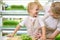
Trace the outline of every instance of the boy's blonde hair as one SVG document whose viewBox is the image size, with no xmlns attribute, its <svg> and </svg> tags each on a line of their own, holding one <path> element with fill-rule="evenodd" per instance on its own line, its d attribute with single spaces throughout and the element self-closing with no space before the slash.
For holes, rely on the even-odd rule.
<svg viewBox="0 0 60 40">
<path fill-rule="evenodd" d="M 52 3 L 51 7 L 51 11 L 56 14 L 59 14 L 60 16 L 60 2 L 56 2 Z"/>
<path fill-rule="evenodd" d="M 39 9 L 42 10 L 43 10 L 43 7 L 39 1 L 40 0 L 34 0 L 35 3 L 36 1 L 39 5 Z"/>
<path fill-rule="evenodd" d="M 38 7 L 39 8 L 40 7 L 38 3 L 36 2 L 31 2 L 27 4 L 29 5 L 28 6 L 27 9 L 29 13 L 29 10 L 33 9 L 35 6 L 36 4 Z"/>
</svg>

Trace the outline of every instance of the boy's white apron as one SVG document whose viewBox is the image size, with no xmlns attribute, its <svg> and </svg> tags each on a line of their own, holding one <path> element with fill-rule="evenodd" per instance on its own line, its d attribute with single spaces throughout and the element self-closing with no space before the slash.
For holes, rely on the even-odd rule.
<svg viewBox="0 0 60 40">
<path fill-rule="evenodd" d="M 26 22 L 28 23 L 25 24 L 27 28 L 28 35 L 33 36 L 34 33 L 37 29 L 37 27 L 41 27 L 40 26 L 38 18 L 34 19 L 34 21 L 33 21 L 28 17 Z M 30 24 L 30 25 L 29 26 L 29 24 Z"/>
<path fill-rule="evenodd" d="M 56 28 L 48 27 L 47 26 L 48 22 L 46 25 L 47 20 L 45 20 L 46 28 L 46 33 L 47 39 L 50 35 L 51 37 L 51 34 L 57 29 L 58 22 L 59 24 L 59 18 L 58 21 L 57 20 L 56 25 L 53 26 L 55 26 L 56 26 Z M 52 26 L 53 24 L 52 22 Z M 47 40 L 49 40 L 48 38 Z M 53 40 L 55 40 L 54 38 Z M 53 20 L 52 19 L 52 21 L 53 21 Z"/>
</svg>

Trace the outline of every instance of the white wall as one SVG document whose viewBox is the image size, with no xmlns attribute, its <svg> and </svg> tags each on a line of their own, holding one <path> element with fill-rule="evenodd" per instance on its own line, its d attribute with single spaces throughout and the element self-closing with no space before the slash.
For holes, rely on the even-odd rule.
<svg viewBox="0 0 60 40">
<path fill-rule="evenodd" d="M 2 3 L 1 5 L 2 0 L 0 0 L 0 12 L 2 9 Z"/>
<path fill-rule="evenodd" d="M 60 2 L 60 0 L 53 0 L 56 2 Z"/>
<path fill-rule="evenodd" d="M 0 12 L 2 9 L 2 4 L 0 4 Z"/>
<path fill-rule="evenodd" d="M 2 27 L 2 17 L 0 14 L 0 36 L 2 36 L 2 29 L 1 31 Z M 2 6 L 1 1 L 3 0 L 0 0 L 0 11 L 3 11 L 2 10 Z M 1 12 L 0 13 L 1 14 Z"/>
</svg>

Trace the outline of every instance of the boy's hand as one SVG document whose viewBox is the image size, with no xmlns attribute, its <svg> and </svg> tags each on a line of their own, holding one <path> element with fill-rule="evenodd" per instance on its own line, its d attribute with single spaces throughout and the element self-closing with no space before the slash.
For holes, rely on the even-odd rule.
<svg viewBox="0 0 60 40">
<path fill-rule="evenodd" d="M 46 37 L 42 36 L 40 39 L 42 40 L 46 40 Z"/>
<path fill-rule="evenodd" d="M 54 39 L 50 39 L 48 40 L 52 40 Z"/>
<path fill-rule="evenodd" d="M 49 40 L 55 40 L 53 39 L 46 39 Z"/>
<path fill-rule="evenodd" d="M 34 37 L 38 39 L 42 36 L 41 35 L 40 33 L 34 33 Z"/>
<path fill-rule="evenodd" d="M 7 37 L 13 37 L 15 35 L 11 34 L 8 34 Z"/>
<path fill-rule="evenodd" d="M 35 36 L 39 39 L 41 36 L 41 34 L 39 33 Z"/>
<path fill-rule="evenodd" d="M 49 37 L 46 39 L 53 40 L 55 39 L 51 37 Z"/>
</svg>

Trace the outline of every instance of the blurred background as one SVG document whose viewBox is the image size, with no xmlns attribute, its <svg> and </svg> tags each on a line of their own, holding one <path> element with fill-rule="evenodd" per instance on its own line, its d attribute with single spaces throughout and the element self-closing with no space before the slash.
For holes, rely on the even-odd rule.
<svg viewBox="0 0 60 40">
<path fill-rule="evenodd" d="M 49 7 L 52 2 L 60 1 L 58 0 L 0 0 L 0 33 L 1 31 L 0 35 L 2 36 L 6 36 L 8 34 L 12 33 L 16 27 L 16 25 L 20 23 L 24 18 L 28 16 L 27 7 L 28 3 L 31 2 L 38 1 L 43 7 L 41 8 L 45 7 L 48 8 L 48 5 Z M 27 34 L 26 27 L 24 26 L 16 33 L 15 37 L 16 36 L 23 34 L 23 37 L 25 33 L 26 34 Z M 44 13 L 46 13 L 45 10 L 42 9 L 39 13 L 39 16 L 43 17 Z M 59 34 L 58 38 L 60 36 Z M 25 36 L 26 36 L 27 35 L 25 35 Z M 59 38 L 59 40 L 60 40 L 60 39 Z"/>
</svg>

